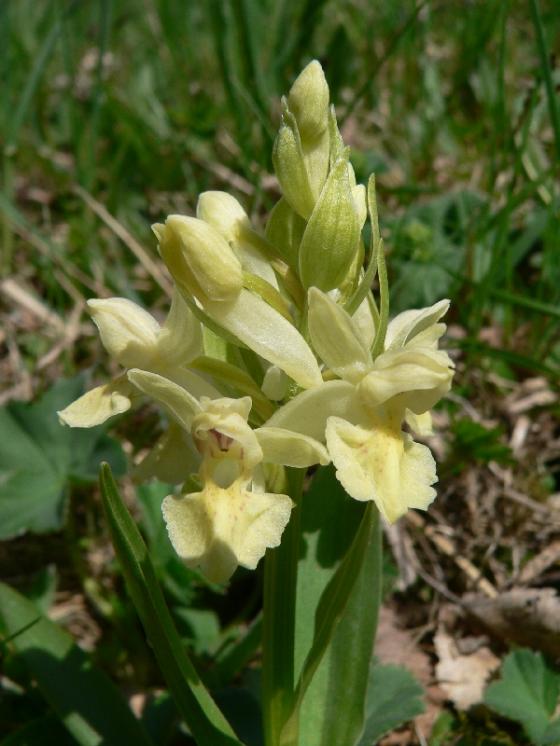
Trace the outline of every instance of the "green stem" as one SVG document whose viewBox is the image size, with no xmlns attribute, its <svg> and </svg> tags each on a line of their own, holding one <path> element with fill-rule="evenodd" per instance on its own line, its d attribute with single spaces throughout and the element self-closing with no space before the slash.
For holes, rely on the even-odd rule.
<svg viewBox="0 0 560 746">
<path fill-rule="evenodd" d="M 283 535 L 281 546 L 267 553 L 265 560 L 264 586 L 262 699 L 265 742 L 265 746 L 278 746 L 282 727 L 292 707 L 294 692 L 294 659 L 295 619 L 297 572 L 300 538 L 300 501 L 305 470 L 287 469 L 287 473 L 290 495 L 295 503 L 290 522 Z"/>
</svg>

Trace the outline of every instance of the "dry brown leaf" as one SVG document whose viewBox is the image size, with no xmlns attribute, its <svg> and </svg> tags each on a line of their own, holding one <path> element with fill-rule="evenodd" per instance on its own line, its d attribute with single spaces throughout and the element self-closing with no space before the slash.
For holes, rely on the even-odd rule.
<svg viewBox="0 0 560 746">
<path fill-rule="evenodd" d="M 417 739 L 412 733 L 418 733 L 425 739 L 430 735 L 434 723 L 441 712 L 445 696 L 439 687 L 434 685 L 434 677 L 430 658 L 419 646 L 412 633 L 401 627 L 397 616 L 390 607 L 381 607 L 375 646 L 375 653 L 381 663 L 405 666 L 426 689 L 426 711 L 414 720 L 413 731 L 399 732 L 389 736 L 381 742 L 382 746 L 392 746 L 417 743 Z"/>
<path fill-rule="evenodd" d="M 486 684 L 492 673 L 498 668 L 500 661 L 487 646 L 480 646 L 472 652 L 464 654 L 460 651 L 457 644 L 451 635 L 441 625 L 434 638 L 435 649 L 439 659 L 435 669 L 439 685 L 458 709 L 465 710 L 481 701 Z"/>
</svg>

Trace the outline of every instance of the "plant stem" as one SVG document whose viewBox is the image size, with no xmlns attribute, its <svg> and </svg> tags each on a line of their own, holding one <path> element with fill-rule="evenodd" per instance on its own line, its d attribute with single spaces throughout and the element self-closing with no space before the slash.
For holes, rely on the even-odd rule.
<svg viewBox="0 0 560 746">
<path fill-rule="evenodd" d="M 281 729 L 291 709 L 294 692 L 294 649 L 297 572 L 300 538 L 300 501 L 305 470 L 301 469 L 286 469 L 290 494 L 295 504 L 289 524 L 284 532 L 281 545 L 277 548 L 268 552 L 265 559 L 263 629 L 263 666 L 262 689 L 264 734 L 266 746 L 278 746 Z"/>
</svg>

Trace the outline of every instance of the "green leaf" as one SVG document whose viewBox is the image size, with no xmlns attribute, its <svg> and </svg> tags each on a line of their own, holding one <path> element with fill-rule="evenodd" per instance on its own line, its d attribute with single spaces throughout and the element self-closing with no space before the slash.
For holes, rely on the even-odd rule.
<svg viewBox="0 0 560 746">
<path fill-rule="evenodd" d="M 35 679 L 43 696 L 78 743 L 84 746 L 98 746 L 102 743 L 133 743 L 142 746 L 150 746 L 151 741 L 110 679 L 103 673 L 93 667 L 89 658 L 74 642 L 70 635 L 41 614 L 33 603 L 5 584 L 0 582 L 0 623 L 10 644 Z"/>
<path fill-rule="evenodd" d="M 411 720 L 425 710 L 422 700 L 423 688 L 406 668 L 394 665 L 384 665 L 373 662 L 370 669 L 368 693 L 367 698 L 367 715 L 364 731 L 356 746 L 374 746 L 383 735 Z"/>
<path fill-rule="evenodd" d="M 76 742 L 67 732 L 56 718 L 48 716 L 31 721 L 8 736 L 0 742 L 0 746 L 75 746 Z"/>
<path fill-rule="evenodd" d="M 377 611 L 375 600 L 377 573 L 370 560 L 378 560 L 374 550 L 366 560 L 345 612 L 336 629 L 328 649 L 303 700 L 300 718 L 300 742 L 309 746 L 328 746 L 333 743 L 341 744 L 354 743 L 363 726 L 364 705 Z M 296 633 L 296 672 L 300 674 L 304 659 L 312 644 L 317 609 L 321 596 L 351 544 L 364 512 L 364 505 L 348 497 L 335 476 L 333 466 L 318 470 L 312 484 L 302 503 L 302 550 L 298 570 Z"/>
<path fill-rule="evenodd" d="M 282 732 L 281 745 L 286 746 L 296 742 L 295 735 L 298 730 L 301 705 L 304 697 L 324 656 L 350 601 L 362 578 L 361 572 L 364 562 L 379 551 L 379 519 L 375 506 L 369 502 L 365 508 L 357 531 L 347 552 L 326 586 L 318 603 L 315 616 L 315 625 L 312 644 L 303 664 L 302 671 L 297 683 L 294 695 L 294 702 Z M 374 604 L 378 605 L 379 591 L 374 593 Z M 359 687 L 356 699 L 359 707 Z M 358 669 L 360 664 L 355 663 Z"/>
<path fill-rule="evenodd" d="M 502 664 L 500 680 L 489 685 L 486 690 L 484 697 L 485 704 L 502 716 L 521 723 L 529 738 L 537 745 L 554 744 L 560 740 L 560 719 L 552 721 L 560 693 L 560 675 L 548 667 L 541 653 L 535 653 L 527 649 L 520 649 L 509 654 Z"/>
<path fill-rule="evenodd" d="M 258 699 L 252 691 L 245 687 L 229 687 L 216 692 L 216 700 L 221 708 L 242 738 L 244 743 L 248 746 L 264 746 L 262 726 L 262 717 Z"/>
<path fill-rule="evenodd" d="M 412 205 L 401 217 L 387 221 L 392 233 L 390 243 L 394 248 L 391 258 L 391 267 L 394 274 L 394 280 L 391 285 L 391 301 L 394 312 L 409 308 L 428 306 L 453 291 L 460 283 L 455 278 L 464 266 L 466 239 L 472 215 L 481 206 L 481 198 L 473 192 L 465 190 L 442 196 L 420 204 Z"/>
<path fill-rule="evenodd" d="M 56 413 L 83 393 L 83 380 L 79 377 L 58 382 L 38 400 L 32 403 L 13 402 L 0 409 L 0 539 L 6 539 L 30 531 L 41 533 L 62 529 L 68 488 L 72 481 L 91 482 L 95 480 L 99 462 L 103 459 L 108 460 L 119 474 L 124 472 L 126 463 L 121 447 L 113 440 L 106 436 L 101 428 L 87 429 L 70 429 L 59 424 Z"/>
<path fill-rule="evenodd" d="M 240 674 L 243 669 L 256 654 L 262 638 L 262 613 L 252 623 L 246 631 L 240 637 L 221 647 L 213 659 L 212 679 L 223 684 L 232 680 L 236 675 Z"/>
<path fill-rule="evenodd" d="M 176 705 L 200 746 L 207 744 L 214 746 L 239 746 L 240 742 L 206 689 L 186 653 L 165 601 L 145 544 L 137 528 L 119 494 L 108 465 L 103 463 L 100 474 L 100 480 L 103 503 L 113 543 L 125 577 L 127 588 L 142 622 L 148 639 Z"/>
</svg>

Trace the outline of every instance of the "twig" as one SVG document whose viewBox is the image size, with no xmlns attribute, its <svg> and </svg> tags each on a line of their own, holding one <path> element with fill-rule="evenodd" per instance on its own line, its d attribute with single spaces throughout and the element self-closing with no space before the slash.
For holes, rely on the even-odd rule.
<svg viewBox="0 0 560 746">
<path fill-rule="evenodd" d="M 150 276 L 152 276 L 166 294 L 171 295 L 172 289 L 172 283 L 166 276 L 158 264 L 151 258 L 146 250 L 128 231 L 128 230 L 111 215 L 106 208 L 91 195 L 78 185 L 74 185 L 74 191 L 87 205 L 113 232 L 130 250 L 144 267 Z"/>
<path fill-rule="evenodd" d="M 470 560 L 458 553 L 456 546 L 452 540 L 438 532 L 434 526 L 427 525 L 423 518 L 416 513 L 410 512 L 407 515 L 407 520 L 415 527 L 421 529 L 426 537 L 444 554 L 452 559 L 455 563 L 475 585 L 478 588 L 489 598 L 493 598 L 497 597 L 498 593 L 496 589 L 487 579 L 482 576 L 480 571 Z"/>
<path fill-rule="evenodd" d="M 28 291 L 11 278 L 0 281 L 0 290 L 3 296 L 7 297 L 14 303 L 22 307 L 43 322 L 48 324 L 58 331 L 64 330 L 64 323 L 58 315 Z"/>
</svg>

